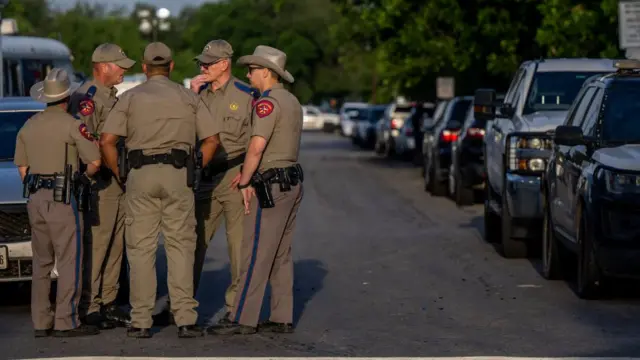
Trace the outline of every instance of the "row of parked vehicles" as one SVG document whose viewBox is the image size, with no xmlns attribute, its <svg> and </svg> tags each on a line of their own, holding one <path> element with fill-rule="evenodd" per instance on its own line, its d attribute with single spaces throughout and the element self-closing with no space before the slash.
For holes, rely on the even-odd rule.
<svg viewBox="0 0 640 360">
<path fill-rule="evenodd" d="M 542 275 L 548 280 L 575 277 L 577 296 L 587 299 L 606 295 L 613 278 L 640 279 L 640 118 L 640 61 L 632 60 L 570 58 L 566 59 L 543 59 L 523 62 L 515 74 L 505 95 L 490 89 L 478 89 L 473 96 L 462 96 L 426 105 L 421 127 L 422 144 L 410 144 L 413 132 L 409 118 L 416 110 L 396 111 L 404 107 L 385 106 L 382 111 L 376 106 L 369 106 L 368 115 L 356 115 L 370 120 L 364 126 L 361 121 L 352 129 L 366 128 L 365 132 L 343 132 L 359 144 L 367 133 L 365 144 L 388 156 L 400 155 L 417 146 L 425 188 L 433 196 L 451 196 L 459 206 L 470 205 L 479 200 L 484 202 L 484 238 L 498 247 L 505 258 L 542 257 Z M 371 119 L 376 108 L 378 119 Z"/>
</svg>

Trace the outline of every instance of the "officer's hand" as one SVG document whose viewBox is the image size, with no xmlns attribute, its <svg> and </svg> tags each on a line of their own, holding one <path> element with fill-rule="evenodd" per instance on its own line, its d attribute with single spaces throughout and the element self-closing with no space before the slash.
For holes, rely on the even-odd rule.
<svg viewBox="0 0 640 360">
<path fill-rule="evenodd" d="M 200 88 L 206 81 L 206 76 L 204 75 L 198 75 L 191 79 L 190 84 L 190 89 L 197 94 L 198 93 Z"/>
<path fill-rule="evenodd" d="M 237 187 L 240 181 L 241 177 L 241 173 L 238 173 L 233 179 L 231 183 L 231 184 L 230 188 L 233 189 L 237 190 Z"/>
<path fill-rule="evenodd" d="M 243 196 L 243 200 L 245 208 L 245 215 L 248 215 L 250 212 L 250 203 L 251 199 L 255 194 L 254 188 L 250 185 L 249 187 L 241 189 L 242 194 Z"/>
</svg>

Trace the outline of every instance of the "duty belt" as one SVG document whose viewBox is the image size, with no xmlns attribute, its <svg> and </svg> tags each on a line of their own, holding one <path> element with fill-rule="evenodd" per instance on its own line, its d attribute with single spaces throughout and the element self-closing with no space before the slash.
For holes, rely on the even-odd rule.
<svg viewBox="0 0 640 360">
<path fill-rule="evenodd" d="M 246 153 L 242 153 L 242 154 L 229 160 L 212 162 L 205 168 L 204 175 L 205 179 L 210 179 L 218 174 L 223 173 L 243 163 L 245 159 Z"/>
<path fill-rule="evenodd" d="M 304 178 L 302 167 L 298 164 L 292 166 L 284 168 L 272 168 L 265 171 L 261 174 L 262 178 L 265 182 L 283 184 L 296 185 L 300 182 L 303 182 Z"/>
<path fill-rule="evenodd" d="M 170 153 L 151 155 L 144 155 L 142 150 L 131 150 L 128 154 L 128 161 L 131 168 L 137 169 L 145 165 L 162 164 L 170 164 L 177 168 L 181 168 L 187 166 L 188 156 L 190 155 L 186 151 L 178 149 L 172 149 Z"/>
</svg>

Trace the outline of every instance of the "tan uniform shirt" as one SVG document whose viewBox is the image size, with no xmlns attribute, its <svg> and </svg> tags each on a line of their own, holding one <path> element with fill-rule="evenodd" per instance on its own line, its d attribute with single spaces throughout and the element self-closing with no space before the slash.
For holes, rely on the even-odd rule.
<svg viewBox="0 0 640 360">
<path fill-rule="evenodd" d="M 115 87 L 109 88 L 93 80 L 85 83 L 72 95 L 71 100 L 70 109 L 72 114 L 77 114 L 78 118 L 84 122 L 92 133 L 96 132 L 99 134 L 101 131 L 107 116 L 117 100 L 117 90 Z M 97 90 L 90 100 L 87 91 L 94 85 Z"/>
<path fill-rule="evenodd" d="M 156 75 L 122 95 L 109 114 L 103 128 L 103 132 L 126 137 L 125 144 L 128 150 L 142 150 L 146 155 L 168 153 L 172 149 L 180 149 L 188 151 L 194 147 L 196 142 L 196 136 L 202 139 L 218 134 L 220 130 L 221 124 L 213 119 L 206 106 L 197 95 L 190 90 L 172 81 L 164 76 Z"/>
<path fill-rule="evenodd" d="M 252 136 L 259 136 L 267 139 L 267 144 L 263 154 L 259 169 L 261 172 L 271 168 L 291 166 L 298 161 L 303 121 L 303 113 L 302 108 L 297 98 L 284 88 L 282 84 L 277 84 L 271 89 L 264 92 L 254 106 L 252 120 Z"/>
<path fill-rule="evenodd" d="M 245 152 L 249 140 L 253 97 L 251 93 L 251 86 L 232 77 L 221 87 L 214 91 L 210 85 L 198 94 L 207 106 L 215 121 L 222 123 L 220 135 L 221 144 L 216 153 L 214 161 L 219 160 L 228 160 L 238 156 Z"/>
<path fill-rule="evenodd" d="M 50 175 L 64 171 L 64 167 L 67 163 L 72 165 L 75 171 L 77 162 L 75 156 L 79 155 L 82 161 L 87 164 L 101 159 L 100 151 L 94 142 L 90 140 L 90 136 L 84 124 L 79 122 L 60 107 L 54 106 L 47 108 L 42 112 L 31 117 L 19 131 L 17 137 L 14 162 L 17 166 L 28 166 L 30 174 L 39 174 Z M 67 159 L 65 162 L 65 150 L 67 150 Z"/>
</svg>

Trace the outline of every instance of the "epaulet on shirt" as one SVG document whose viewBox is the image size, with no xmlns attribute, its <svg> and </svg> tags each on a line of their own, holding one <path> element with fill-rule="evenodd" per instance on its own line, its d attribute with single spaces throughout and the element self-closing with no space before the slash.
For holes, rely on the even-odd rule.
<svg viewBox="0 0 640 360">
<path fill-rule="evenodd" d="M 254 98 L 257 98 L 258 93 L 259 94 L 257 90 L 245 84 L 238 81 L 234 81 L 234 84 L 239 90 L 248 94 Z"/>
<path fill-rule="evenodd" d="M 202 85 L 201 86 L 198 91 L 198 93 L 200 93 L 205 90 L 209 87 L 210 83 L 206 83 Z"/>
</svg>

